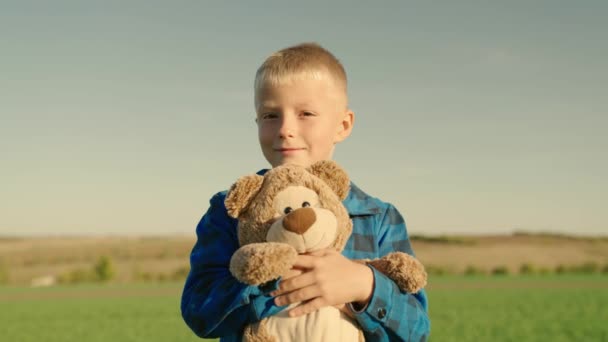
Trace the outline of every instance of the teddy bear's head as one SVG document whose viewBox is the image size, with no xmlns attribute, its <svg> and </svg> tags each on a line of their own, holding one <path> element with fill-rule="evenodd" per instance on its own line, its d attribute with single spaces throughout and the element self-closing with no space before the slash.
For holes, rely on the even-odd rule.
<svg viewBox="0 0 608 342">
<path fill-rule="evenodd" d="M 240 178 L 230 189 L 225 200 L 226 207 L 230 216 L 238 219 L 238 237 L 241 245 L 264 242 L 282 242 L 291 245 L 299 253 L 309 252 L 328 247 L 342 250 L 352 230 L 352 223 L 345 208 L 342 203 L 349 191 L 350 182 L 345 171 L 332 161 L 320 161 L 306 168 L 294 165 L 284 165 L 271 169 L 263 176 L 251 175 Z"/>
</svg>

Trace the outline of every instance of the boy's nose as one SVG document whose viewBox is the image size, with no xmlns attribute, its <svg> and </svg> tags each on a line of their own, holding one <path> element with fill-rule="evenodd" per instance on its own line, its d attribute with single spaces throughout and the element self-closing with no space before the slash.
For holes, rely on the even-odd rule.
<svg viewBox="0 0 608 342">
<path fill-rule="evenodd" d="M 283 138 L 288 137 L 292 137 L 293 135 L 292 131 L 288 129 L 284 130 L 281 130 L 280 135 Z"/>
<path fill-rule="evenodd" d="M 308 207 L 296 209 L 283 218 L 283 226 L 286 230 L 302 235 L 313 225 L 316 220 L 316 215 L 313 209 Z"/>
<path fill-rule="evenodd" d="M 289 119 L 283 119 L 281 126 L 278 133 L 281 138 L 292 137 L 293 137 L 293 132 L 294 132 L 293 128 L 293 124 L 291 123 Z"/>
</svg>

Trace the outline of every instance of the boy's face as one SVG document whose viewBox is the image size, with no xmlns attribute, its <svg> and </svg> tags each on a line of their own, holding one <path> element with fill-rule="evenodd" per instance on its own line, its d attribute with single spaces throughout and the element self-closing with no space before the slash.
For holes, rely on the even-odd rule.
<svg viewBox="0 0 608 342">
<path fill-rule="evenodd" d="M 256 91 L 256 106 L 259 141 L 264 155 L 273 168 L 283 164 L 294 164 L 304 166 L 308 166 L 317 161 L 331 159 L 335 144 L 345 139 L 351 132 L 354 119 L 354 114 L 347 109 L 346 96 L 343 89 L 337 86 L 327 75 L 321 79 L 305 78 L 278 85 L 266 85 Z"/>
</svg>

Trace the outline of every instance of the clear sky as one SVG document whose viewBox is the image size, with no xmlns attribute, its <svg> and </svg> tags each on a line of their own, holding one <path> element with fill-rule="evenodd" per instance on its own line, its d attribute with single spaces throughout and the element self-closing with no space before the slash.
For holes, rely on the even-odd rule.
<svg viewBox="0 0 608 342">
<path fill-rule="evenodd" d="M 357 116 L 353 135 L 338 147 L 334 158 L 346 168 L 354 182 L 367 192 L 395 204 L 405 216 L 409 231 L 416 234 L 509 232 L 513 230 L 561 232 L 583 234 L 608 234 L 608 19 L 608 1 L 509 1 L 499 5 L 488 2 L 324 1 L 273 2 L 183 1 L 0 1 L 0 235 L 39 234 L 162 234 L 179 233 L 192 234 L 213 193 L 228 188 L 238 177 L 268 167 L 257 144 L 252 88 L 254 73 L 265 57 L 275 50 L 304 41 L 316 41 L 331 50 L 343 62 L 348 72 L 350 104 Z"/>
</svg>

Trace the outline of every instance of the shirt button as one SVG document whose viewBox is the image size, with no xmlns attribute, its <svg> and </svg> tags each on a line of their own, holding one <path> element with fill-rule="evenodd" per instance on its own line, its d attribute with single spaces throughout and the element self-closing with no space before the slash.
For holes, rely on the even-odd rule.
<svg viewBox="0 0 608 342">
<path fill-rule="evenodd" d="M 379 308 L 377 311 L 377 316 L 379 319 L 383 319 L 386 315 L 386 309 L 384 308 Z"/>
</svg>

